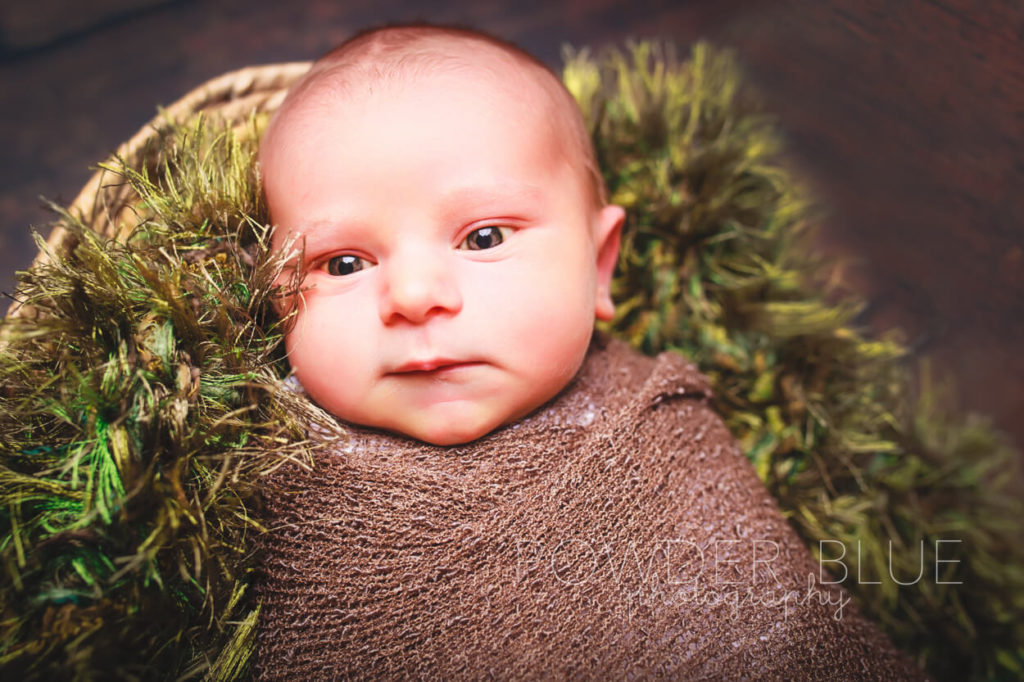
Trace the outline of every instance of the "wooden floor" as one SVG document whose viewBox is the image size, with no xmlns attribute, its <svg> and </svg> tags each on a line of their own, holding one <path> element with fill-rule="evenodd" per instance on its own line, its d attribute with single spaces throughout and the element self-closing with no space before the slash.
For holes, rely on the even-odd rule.
<svg viewBox="0 0 1024 682">
<path fill-rule="evenodd" d="M 418 19 L 467 23 L 509 38 L 556 66 L 562 43 L 597 46 L 636 37 L 663 37 L 685 45 L 702 36 L 736 48 L 750 75 L 780 119 L 799 164 L 828 211 L 822 240 L 829 250 L 850 259 L 849 280 L 872 298 L 863 321 L 876 331 L 903 327 L 920 354 L 931 357 L 939 375 L 954 378 L 961 407 L 987 413 L 1020 444 L 1024 444 L 1024 9 L 1016 0 L 801 0 L 766 2 L 751 0 L 597 1 L 435 2 L 428 14 L 415 0 L 318 0 L 98 1 L 91 17 L 71 0 L 38 0 L 20 4 L 19 17 L 0 9 L 0 290 L 11 291 L 14 271 L 28 264 L 34 254 L 29 225 L 45 232 L 49 217 L 40 207 L 39 195 L 68 202 L 88 177 L 88 169 L 150 118 L 155 110 L 206 79 L 249 64 L 312 58 L 361 27 L 388 21 Z"/>
</svg>

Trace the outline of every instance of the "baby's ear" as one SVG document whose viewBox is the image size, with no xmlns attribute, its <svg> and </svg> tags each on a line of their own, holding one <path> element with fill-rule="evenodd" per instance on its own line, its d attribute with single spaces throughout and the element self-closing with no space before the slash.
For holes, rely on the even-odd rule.
<svg viewBox="0 0 1024 682">
<path fill-rule="evenodd" d="M 598 319 L 611 320 L 614 314 L 614 305 L 610 293 L 610 282 L 619 256 L 621 230 L 625 217 L 625 210 L 617 205 L 606 205 L 598 212 L 595 234 L 595 244 L 597 248 L 597 260 L 596 264 L 597 284 L 595 314 Z"/>
</svg>

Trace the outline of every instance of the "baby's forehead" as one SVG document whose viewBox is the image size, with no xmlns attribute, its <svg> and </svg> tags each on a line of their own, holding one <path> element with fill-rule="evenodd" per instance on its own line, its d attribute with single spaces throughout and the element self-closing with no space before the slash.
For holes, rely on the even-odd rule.
<svg viewBox="0 0 1024 682">
<path fill-rule="evenodd" d="M 586 129 L 575 101 L 555 75 L 540 62 L 524 53 L 481 39 L 440 35 L 416 41 L 411 45 L 366 45 L 350 48 L 345 45 L 317 61 L 306 76 L 295 85 L 270 123 L 261 145 L 260 158 L 264 168 L 278 152 L 296 141 L 304 143 L 315 135 L 318 127 L 335 125 L 350 109 L 379 96 L 387 97 L 417 89 L 430 93 L 434 84 L 444 84 L 439 90 L 454 98 L 481 101 L 490 99 L 522 116 L 521 121 L 536 120 L 540 125 L 517 125 L 509 133 L 525 140 L 527 135 L 542 136 L 577 169 L 595 200 L 600 201 L 602 191 Z M 415 118 L 415 112 L 405 110 L 405 115 Z"/>
<path fill-rule="evenodd" d="M 346 126 L 352 115 L 364 125 L 377 127 L 400 126 L 404 129 L 422 126 L 421 108 L 407 106 L 402 103 L 423 98 L 424 106 L 450 108 L 454 113 L 458 107 L 490 112 L 508 126 L 507 134 L 523 141 L 533 139 L 538 143 L 563 147 L 566 136 L 558 133 L 566 127 L 558 123 L 567 119 L 556 111 L 556 101 L 533 77 L 504 65 L 477 61 L 470 65 L 458 62 L 426 64 L 415 73 L 401 72 L 383 77 L 371 67 L 354 69 L 348 65 L 323 69 L 313 75 L 276 115 L 261 144 L 261 156 L 267 157 L 267 147 L 288 149 L 297 144 L 303 148 L 321 138 L 322 134 Z M 537 121 L 537 125 L 526 125 L 527 119 Z"/>
<path fill-rule="evenodd" d="M 518 100 L 532 101 L 545 107 L 557 108 L 571 103 L 558 96 L 559 82 L 544 67 L 484 42 L 448 40 L 406 53 L 377 54 L 371 53 L 348 58 L 324 58 L 315 64 L 308 75 L 289 97 L 285 106 L 299 108 L 308 103 L 324 106 L 354 100 L 395 88 L 399 91 L 410 86 L 438 81 L 453 85 L 464 96 L 486 97 L 496 89 Z"/>
</svg>

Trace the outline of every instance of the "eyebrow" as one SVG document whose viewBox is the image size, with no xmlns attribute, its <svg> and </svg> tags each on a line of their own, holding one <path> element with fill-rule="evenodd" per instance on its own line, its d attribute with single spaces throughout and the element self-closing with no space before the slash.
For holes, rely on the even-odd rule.
<svg viewBox="0 0 1024 682">
<path fill-rule="evenodd" d="M 338 237 L 341 232 L 363 231 L 365 227 L 357 221 L 349 220 L 345 217 L 331 219 L 315 219 L 301 224 L 294 232 L 300 236 L 300 240 L 304 242 L 306 253 L 316 253 L 321 247 L 325 248 L 333 243 Z"/>
<path fill-rule="evenodd" d="M 447 218 L 467 210 L 482 209 L 491 205 L 499 206 L 506 203 L 529 204 L 535 205 L 543 200 L 545 194 L 542 188 L 536 185 L 525 183 L 511 183 L 491 185 L 470 185 L 459 187 L 444 194 L 439 204 L 442 212 L 441 218 Z M 358 233 L 368 229 L 366 223 L 342 216 L 338 218 L 315 219 L 301 224 L 296 231 L 304 236 L 308 250 L 312 251 L 316 249 L 320 241 L 331 241 L 338 231 L 353 231 Z M 491 217 L 511 217 L 511 215 L 496 215 Z"/>
<path fill-rule="evenodd" d="M 449 206 L 464 206 L 468 204 L 489 204 L 498 203 L 510 200 L 517 201 L 524 201 L 536 203 L 541 201 L 544 195 L 543 189 L 535 185 L 523 183 L 511 183 L 505 184 L 476 186 L 476 185 L 457 188 L 442 196 L 442 205 Z"/>
</svg>

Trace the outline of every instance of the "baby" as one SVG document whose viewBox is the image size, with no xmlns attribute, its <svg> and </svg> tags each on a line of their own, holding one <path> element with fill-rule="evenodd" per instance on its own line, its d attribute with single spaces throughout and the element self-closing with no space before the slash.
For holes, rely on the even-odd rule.
<svg viewBox="0 0 1024 682">
<path fill-rule="evenodd" d="M 270 531 L 260 541 L 265 565 L 256 587 L 263 605 L 256 672 L 263 678 L 406 677 L 428 678 L 625 677 L 913 678 L 919 674 L 848 602 L 844 591 L 808 579 L 827 578 L 792 531 L 711 408 L 707 380 L 677 354 L 646 358 L 594 332 L 594 320 L 613 317 L 610 287 L 625 212 L 608 202 L 582 115 L 560 81 L 536 59 L 499 40 L 470 31 L 408 25 L 362 33 L 319 60 L 287 97 L 264 136 L 259 158 L 277 249 L 299 244 L 302 255 L 291 265 L 306 273 L 286 342 L 290 366 L 309 397 L 344 422 L 352 438 L 312 470 L 282 469 L 267 500 Z"/>
<path fill-rule="evenodd" d="M 345 421 L 386 429 L 441 446 L 470 442 L 531 412 L 563 389 L 582 365 L 596 318 L 609 319 L 614 311 L 608 287 L 617 256 L 623 209 L 605 204 L 603 185 L 582 118 L 569 93 L 545 67 L 524 54 L 468 33 L 398 30 L 370 35 L 348 43 L 320 60 L 290 95 L 268 129 L 259 155 L 277 245 L 301 237 L 307 286 L 287 348 L 297 379 L 316 402 Z"/>
</svg>

